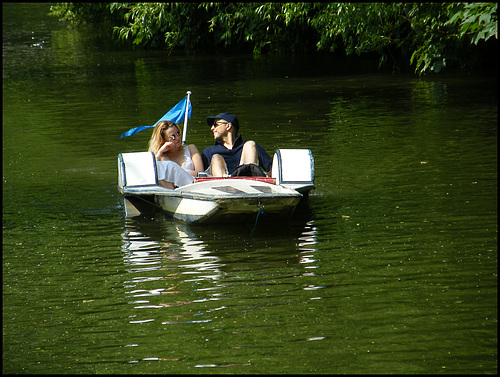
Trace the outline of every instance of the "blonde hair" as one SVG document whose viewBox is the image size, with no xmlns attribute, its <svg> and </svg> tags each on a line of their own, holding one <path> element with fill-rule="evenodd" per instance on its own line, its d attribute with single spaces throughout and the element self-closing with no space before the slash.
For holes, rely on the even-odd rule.
<svg viewBox="0 0 500 377">
<path fill-rule="evenodd" d="M 181 136 L 181 130 L 178 125 L 170 121 L 160 121 L 155 127 L 149 142 L 148 151 L 153 152 L 155 155 L 162 146 L 167 141 L 164 136 L 164 132 L 170 128 L 175 127 Z"/>
</svg>

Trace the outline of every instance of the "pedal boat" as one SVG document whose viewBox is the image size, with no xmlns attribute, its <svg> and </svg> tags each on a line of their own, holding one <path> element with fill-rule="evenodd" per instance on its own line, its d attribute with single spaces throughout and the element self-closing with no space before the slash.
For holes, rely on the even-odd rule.
<svg viewBox="0 0 500 377">
<path fill-rule="evenodd" d="M 123 196 L 125 213 L 127 217 L 150 215 L 159 210 L 169 217 L 191 224 L 236 223 L 255 219 L 257 215 L 264 214 L 264 218 L 277 220 L 290 217 L 301 200 L 305 198 L 314 187 L 314 161 L 310 149 L 277 149 L 273 157 L 271 177 L 197 177 L 193 183 L 171 190 L 158 185 L 156 162 L 153 152 L 122 153 L 118 155 L 118 188 Z"/>
</svg>

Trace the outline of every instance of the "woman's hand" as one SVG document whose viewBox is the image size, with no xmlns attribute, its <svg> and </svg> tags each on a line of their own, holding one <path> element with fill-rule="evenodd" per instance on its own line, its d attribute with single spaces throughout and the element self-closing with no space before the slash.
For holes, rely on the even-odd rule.
<svg viewBox="0 0 500 377">
<path fill-rule="evenodd" d="M 166 141 L 158 151 L 156 155 L 156 159 L 158 160 L 162 160 L 162 155 L 167 152 L 173 148 L 173 142 L 170 141 Z"/>
</svg>

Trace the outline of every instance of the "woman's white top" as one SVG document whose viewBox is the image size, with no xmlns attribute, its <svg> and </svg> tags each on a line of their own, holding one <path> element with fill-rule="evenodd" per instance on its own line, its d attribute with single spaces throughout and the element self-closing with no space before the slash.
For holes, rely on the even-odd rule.
<svg viewBox="0 0 500 377">
<path fill-rule="evenodd" d="M 158 180 L 164 180 L 173 183 L 176 187 L 180 187 L 192 183 L 195 178 L 188 173 L 195 170 L 194 164 L 192 160 L 190 152 L 188 147 L 184 145 L 184 153 L 185 157 L 181 166 L 175 162 L 170 160 L 162 161 L 156 161 L 157 165 Z"/>
<path fill-rule="evenodd" d="M 181 166 L 182 166 L 182 168 L 188 172 L 191 172 L 195 170 L 194 164 L 192 160 L 191 154 L 188 146 L 184 146 L 184 154 L 185 156 L 184 161 Z"/>
</svg>

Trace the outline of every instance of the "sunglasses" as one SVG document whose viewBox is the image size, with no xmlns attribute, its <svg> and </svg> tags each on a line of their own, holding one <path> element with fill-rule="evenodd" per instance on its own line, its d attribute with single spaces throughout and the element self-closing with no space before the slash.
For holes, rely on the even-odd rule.
<svg viewBox="0 0 500 377">
<path fill-rule="evenodd" d="M 177 138 L 180 138 L 180 135 L 178 134 L 176 135 L 172 135 L 167 138 L 171 141 L 173 141 Z"/>
<path fill-rule="evenodd" d="M 226 125 L 229 123 L 227 122 L 216 122 L 212 124 L 212 127 L 217 127 L 222 125 Z"/>
</svg>

